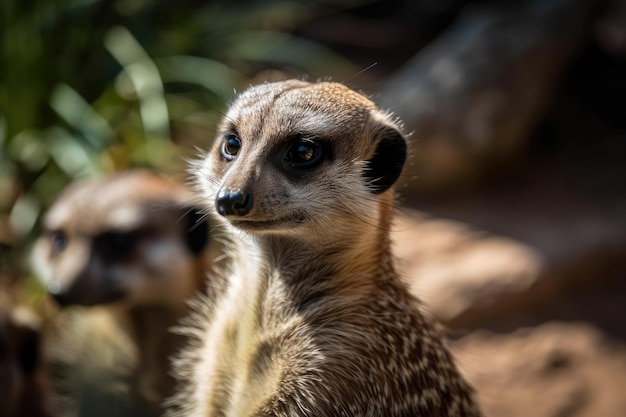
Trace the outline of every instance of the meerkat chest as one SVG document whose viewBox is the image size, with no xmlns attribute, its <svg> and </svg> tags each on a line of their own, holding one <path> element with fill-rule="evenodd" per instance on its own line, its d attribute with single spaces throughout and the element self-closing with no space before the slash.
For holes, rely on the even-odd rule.
<svg viewBox="0 0 626 417">
<path fill-rule="evenodd" d="M 203 366 L 205 373 L 202 384 L 198 389 L 213 397 L 204 403 L 210 406 L 205 415 L 216 415 L 244 417 L 253 415 L 260 410 L 276 390 L 285 372 L 286 361 L 284 359 L 288 354 L 284 335 L 297 326 L 299 320 L 280 314 L 281 307 L 271 297 L 267 289 L 255 284 L 244 289 L 233 291 L 223 301 L 216 312 L 216 317 L 207 338 L 210 342 L 206 347 Z M 211 386 L 209 390 L 206 385 L 207 380 Z M 268 320 L 268 314 L 272 315 L 272 319 Z"/>
</svg>

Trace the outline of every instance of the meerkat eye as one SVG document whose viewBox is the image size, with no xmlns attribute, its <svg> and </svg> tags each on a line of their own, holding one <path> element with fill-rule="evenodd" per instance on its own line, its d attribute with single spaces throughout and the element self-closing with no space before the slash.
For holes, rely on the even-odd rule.
<svg viewBox="0 0 626 417">
<path fill-rule="evenodd" d="M 308 169 L 314 168 L 322 162 L 324 154 L 321 144 L 314 140 L 306 138 L 298 138 L 291 143 L 283 159 L 290 168 Z"/>
<path fill-rule="evenodd" d="M 51 233 L 50 238 L 53 253 L 60 253 L 66 248 L 67 244 L 67 237 L 65 233 L 61 231 L 56 231 Z"/>
<path fill-rule="evenodd" d="M 234 158 L 238 153 L 241 147 L 241 141 L 236 134 L 232 133 L 226 133 L 223 137 L 221 152 L 224 158 L 229 161 L 234 159 Z"/>
</svg>

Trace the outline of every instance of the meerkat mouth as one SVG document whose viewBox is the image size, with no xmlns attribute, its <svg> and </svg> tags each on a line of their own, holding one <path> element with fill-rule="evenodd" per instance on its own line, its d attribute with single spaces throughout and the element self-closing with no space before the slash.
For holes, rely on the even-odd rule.
<svg viewBox="0 0 626 417">
<path fill-rule="evenodd" d="M 271 220 L 243 219 L 229 219 L 229 221 L 233 226 L 245 231 L 276 231 L 299 226 L 305 222 L 305 216 L 301 215 L 293 215 Z"/>
</svg>

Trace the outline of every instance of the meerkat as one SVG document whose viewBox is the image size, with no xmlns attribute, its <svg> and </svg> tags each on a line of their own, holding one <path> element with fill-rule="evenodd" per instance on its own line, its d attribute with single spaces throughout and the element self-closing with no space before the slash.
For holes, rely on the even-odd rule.
<svg viewBox="0 0 626 417">
<path fill-rule="evenodd" d="M 187 301 L 196 291 L 206 291 L 207 273 L 219 252 L 209 235 L 209 226 L 190 202 L 190 195 L 186 187 L 152 172 L 137 170 L 102 178 L 75 183 L 63 191 L 47 212 L 44 221 L 44 233 L 35 245 L 32 258 L 34 269 L 47 287 L 49 293 L 63 309 L 59 317 L 54 320 L 48 352 L 56 379 L 55 386 L 67 415 L 96 416 L 119 415 L 161 415 L 161 401 L 173 392 L 175 381 L 171 375 L 170 358 L 185 342 L 185 337 L 171 333 L 171 329 L 188 311 Z"/>
<path fill-rule="evenodd" d="M 213 148 L 192 165 L 198 198 L 206 203 L 208 211 L 217 213 L 233 258 L 224 295 L 189 320 L 189 332 L 196 342 L 176 364 L 187 387 L 171 400 L 171 414 L 195 417 L 391 416 L 452 417 L 481 416 L 473 390 L 458 372 L 441 329 L 422 309 L 421 303 L 410 294 L 394 266 L 389 237 L 394 204 L 393 185 L 401 173 L 407 152 L 407 143 L 399 123 L 364 96 L 338 83 L 292 80 L 255 86 L 238 96 L 223 118 Z"/>
</svg>

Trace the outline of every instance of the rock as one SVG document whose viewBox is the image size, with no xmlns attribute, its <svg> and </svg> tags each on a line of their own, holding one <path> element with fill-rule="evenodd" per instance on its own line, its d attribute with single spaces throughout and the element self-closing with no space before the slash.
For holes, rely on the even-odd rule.
<svg viewBox="0 0 626 417">
<path fill-rule="evenodd" d="M 495 308 L 494 303 L 502 297 L 509 298 L 525 292 L 536 282 L 542 270 L 542 260 L 540 255 L 531 248 L 511 239 L 479 231 L 459 222 L 428 217 L 415 211 L 411 216 L 399 216 L 393 228 L 392 236 L 394 243 L 394 249 L 400 260 L 403 275 L 409 277 L 410 288 L 440 320 L 449 325 L 467 325 L 472 311 L 484 311 L 485 316 Z"/>
<path fill-rule="evenodd" d="M 405 170 L 404 183 L 407 193 L 441 188 L 446 186 L 478 182 L 492 166 L 514 158 L 550 104 L 561 76 L 583 41 L 592 1 L 534 0 L 505 5 L 495 2 L 476 4 L 467 8 L 460 18 L 391 77 L 391 81 L 384 87 L 378 100 L 382 106 L 391 109 L 406 123 L 406 130 L 412 132 L 416 147 L 410 166 Z"/>
<path fill-rule="evenodd" d="M 484 331 L 473 333 L 453 343 L 453 351 L 462 370 L 478 392 L 486 417 L 573 417 L 622 416 L 626 410 L 626 397 L 623 392 L 626 385 L 626 346 L 615 342 L 593 327 L 584 323 L 551 322 L 537 327 L 521 329 L 510 334 L 499 335 Z"/>
</svg>

